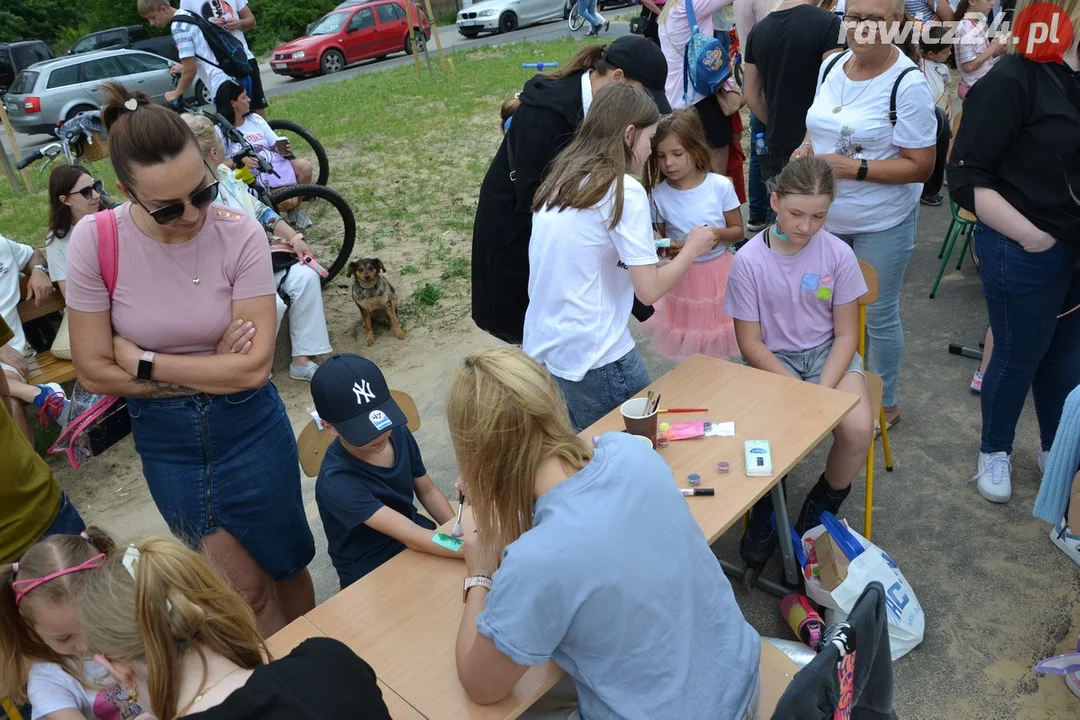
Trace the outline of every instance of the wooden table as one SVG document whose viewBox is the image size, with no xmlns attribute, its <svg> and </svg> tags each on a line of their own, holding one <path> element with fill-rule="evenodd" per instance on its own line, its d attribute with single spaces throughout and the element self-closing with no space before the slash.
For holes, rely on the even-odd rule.
<svg viewBox="0 0 1080 720">
<path fill-rule="evenodd" d="M 267 648 L 273 656 L 279 658 L 288 654 L 304 640 L 315 637 L 325 637 L 323 633 L 304 617 L 300 617 L 275 634 L 266 641 Z M 395 720 L 425 720 L 424 716 L 379 680 L 378 685 L 391 716 Z"/>
<path fill-rule="evenodd" d="M 713 542 L 820 441 L 858 403 L 855 396 L 703 356 L 693 356 L 649 387 L 663 394 L 663 407 L 709 407 L 709 413 L 694 416 L 662 415 L 669 423 L 705 418 L 719 422 L 734 421 L 736 437 L 676 441 L 661 453 L 672 467 L 680 486 L 686 486 L 686 474 L 701 473 L 703 487 L 716 487 L 716 496 L 686 498 L 708 542 Z M 563 673 L 552 663 L 529 669 L 509 698 L 492 706 L 480 706 L 469 700 L 457 678 L 455 644 L 462 613 L 461 590 L 465 569 L 461 561 L 406 550 L 306 615 L 313 627 L 348 644 L 374 668 L 383 682 L 430 720 L 491 720 L 517 717 L 559 681 Z M 743 469 L 743 440 L 768 439 L 775 463 L 773 478 L 746 478 Z M 618 409 L 582 433 L 584 437 L 624 427 Z M 716 461 L 727 459 L 733 468 L 727 476 L 715 473 Z"/>
</svg>

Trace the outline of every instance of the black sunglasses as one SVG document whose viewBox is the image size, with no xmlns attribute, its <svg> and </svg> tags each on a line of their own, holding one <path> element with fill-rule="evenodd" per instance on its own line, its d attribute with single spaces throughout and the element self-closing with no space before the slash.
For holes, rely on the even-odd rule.
<svg viewBox="0 0 1080 720">
<path fill-rule="evenodd" d="M 169 225 L 182 217 L 187 205 L 190 204 L 199 210 L 206 208 L 219 197 L 219 182 L 215 181 L 190 195 L 190 199 L 186 201 L 175 202 L 153 211 L 149 210 L 134 194 L 130 194 L 131 198 L 141 206 L 155 222 L 161 225 Z M 204 167 L 213 174 L 209 167 L 204 160 Z"/>
<path fill-rule="evenodd" d="M 101 195 L 103 192 L 103 184 L 99 179 L 91 185 L 78 190 L 73 190 L 71 194 L 76 193 L 82 196 L 86 200 L 91 200 L 94 193 Z"/>
</svg>

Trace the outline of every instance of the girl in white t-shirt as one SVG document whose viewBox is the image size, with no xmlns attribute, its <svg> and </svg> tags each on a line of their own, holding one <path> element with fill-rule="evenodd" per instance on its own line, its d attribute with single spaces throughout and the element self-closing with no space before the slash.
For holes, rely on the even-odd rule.
<svg viewBox="0 0 1080 720">
<path fill-rule="evenodd" d="M 274 188 L 300 183 L 311 183 L 313 175 L 313 166 L 310 160 L 294 157 L 288 158 L 291 152 L 286 139 L 278 136 L 265 120 L 251 109 L 251 102 L 244 87 L 234 82 L 227 82 L 219 88 L 216 100 L 217 112 L 232 123 L 244 137 L 273 167 L 277 175 L 269 174 L 261 180 L 268 186 Z M 240 145 L 222 137 L 228 164 L 233 165 L 232 157 L 240 150 Z M 244 163 L 255 172 L 258 163 L 252 158 L 245 158 Z"/>
<path fill-rule="evenodd" d="M 524 319 L 523 350 L 546 367 L 560 385 L 575 428 L 580 431 L 641 390 L 650 380 L 627 326 L 635 294 L 645 304 L 653 304 L 671 289 L 697 257 L 714 248 L 713 231 L 702 228 L 690 232 L 679 256 L 660 268 L 652 232 L 648 196 L 633 174 L 640 173 L 651 153 L 651 142 L 660 113 L 648 93 L 628 83 L 613 83 L 599 90 L 575 139 L 554 160 L 550 173 L 535 195 L 529 254 L 529 305 Z"/>
<path fill-rule="evenodd" d="M 89 580 L 103 565 L 114 544 L 108 536 L 93 527 L 81 535 L 54 535 L 31 547 L 19 561 L 0 569 L 0 686 L 17 693 L 10 698 L 20 704 L 28 701 L 33 709 L 32 720 L 80 717 L 90 720 L 129 720 L 142 714 L 133 691 L 118 684 L 101 665 L 90 659 L 82 634 L 79 612 L 84 590 Z"/>
<path fill-rule="evenodd" d="M 732 319 L 723 313 L 722 301 L 733 260 L 730 244 L 744 239 L 739 199 L 730 178 L 709 171 L 710 157 L 700 119 L 694 109 L 680 109 L 659 122 L 652 144 L 654 150 L 646 171 L 646 186 L 650 188 L 656 237 L 671 239 L 672 247 L 660 253 L 674 256 L 690 231 L 701 226 L 713 232 L 714 248 L 698 258 L 670 292 L 655 304 L 655 313 L 642 327 L 652 337 L 654 349 L 670 359 L 680 361 L 696 353 L 725 358 L 739 356 Z"/>
</svg>

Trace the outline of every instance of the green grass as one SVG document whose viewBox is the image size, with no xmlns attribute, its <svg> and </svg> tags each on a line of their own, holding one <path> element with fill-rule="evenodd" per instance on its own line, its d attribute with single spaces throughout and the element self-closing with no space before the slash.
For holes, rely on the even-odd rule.
<svg viewBox="0 0 1080 720">
<path fill-rule="evenodd" d="M 434 74 L 428 74 L 425 65 L 419 78 L 412 63 L 271 99 L 270 117 L 291 119 L 308 127 L 328 150 L 330 170 L 329 186 L 341 193 L 353 208 L 357 221 L 357 238 L 352 257 L 376 255 L 386 264 L 388 274 L 413 313 L 413 323 L 449 324 L 467 315 L 469 291 L 469 253 L 473 220 L 479 186 L 502 138 L 498 113 L 501 103 L 533 75 L 521 67 L 523 62 L 564 61 L 583 45 L 580 39 L 568 38 L 544 43 L 529 42 L 473 49 L 445 56 L 454 72 L 440 72 L 437 57 L 433 57 Z M 46 177 L 31 169 L 35 194 L 16 192 L 0 177 L 0 233 L 17 240 L 41 246 L 47 227 Z M 108 160 L 97 164 L 108 188 L 116 183 Z M 433 302 L 411 302 L 415 291 Z"/>
</svg>

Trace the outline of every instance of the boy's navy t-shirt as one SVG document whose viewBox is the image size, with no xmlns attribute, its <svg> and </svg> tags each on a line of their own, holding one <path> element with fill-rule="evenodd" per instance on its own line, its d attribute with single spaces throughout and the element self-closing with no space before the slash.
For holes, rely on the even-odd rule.
<svg viewBox="0 0 1080 720">
<path fill-rule="evenodd" d="M 414 504 L 415 486 L 414 479 L 427 474 L 418 446 L 407 426 L 399 426 L 391 431 L 391 442 L 395 452 L 395 464 L 389 468 L 379 467 L 352 456 L 336 438 L 329 446 L 316 483 L 316 501 L 327 538 L 329 553 L 342 585 L 346 587 L 405 549 L 404 544 L 365 525 L 374 513 L 385 506 L 405 516 L 421 527 L 434 530 L 435 524 L 419 513 Z"/>
</svg>

